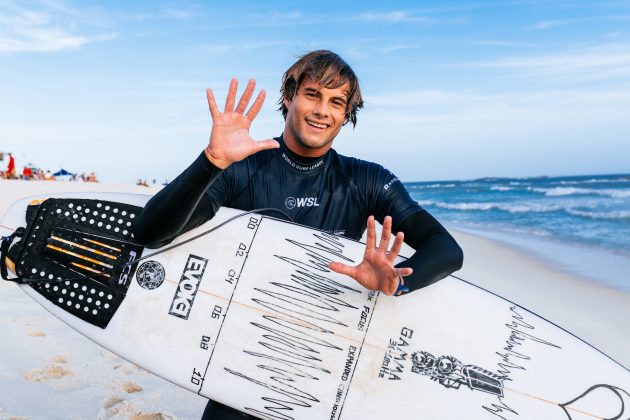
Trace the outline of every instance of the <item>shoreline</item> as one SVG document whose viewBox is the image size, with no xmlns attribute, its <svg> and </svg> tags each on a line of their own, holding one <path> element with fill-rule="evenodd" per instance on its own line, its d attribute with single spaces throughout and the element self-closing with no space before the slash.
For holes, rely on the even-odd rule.
<svg viewBox="0 0 630 420">
<path fill-rule="evenodd" d="M 539 237 L 531 234 L 510 232 L 498 229 L 493 229 L 475 225 L 469 225 L 458 223 L 445 223 L 449 230 L 466 233 L 493 241 L 537 260 L 551 270 L 557 271 L 625 293 L 630 293 L 630 282 L 624 280 L 625 273 L 630 272 L 630 257 L 607 249 L 595 248 L 584 244 L 568 243 L 550 238 Z"/>
</svg>

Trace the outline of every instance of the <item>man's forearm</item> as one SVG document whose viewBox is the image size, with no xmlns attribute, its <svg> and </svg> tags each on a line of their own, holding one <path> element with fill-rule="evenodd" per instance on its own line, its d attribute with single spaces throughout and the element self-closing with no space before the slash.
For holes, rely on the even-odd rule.
<svg viewBox="0 0 630 420">
<path fill-rule="evenodd" d="M 397 264 L 397 267 L 412 267 L 413 273 L 405 278 L 405 286 L 409 287 L 410 292 L 427 286 L 439 280 L 460 269 L 463 264 L 463 251 L 452 236 L 426 211 L 422 211 L 409 216 L 400 224 L 399 229 L 405 233 L 405 242 L 415 249 L 414 255 L 405 261 Z"/>
<path fill-rule="evenodd" d="M 212 217 L 213 211 L 208 199 L 204 198 L 205 192 L 212 183 L 222 172 L 208 161 L 204 153 L 201 153 L 199 157 L 184 171 L 174 180 L 157 193 L 146 205 L 133 226 L 134 239 L 141 244 L 152 248 L 162 246 L 171 241 L 178 235 Z"/>
</svg>

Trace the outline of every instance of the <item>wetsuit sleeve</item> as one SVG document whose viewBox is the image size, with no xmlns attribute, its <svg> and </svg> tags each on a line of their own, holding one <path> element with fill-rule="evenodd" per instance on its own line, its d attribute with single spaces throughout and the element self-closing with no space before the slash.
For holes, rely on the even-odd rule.
<svg viewBox="0 0 630 420">
<path fill-rule="evenodd" d="M 409 287 L 410 292 L 427 286 L 439 280 L 460 269 L 463 264 L 463 251 L 456 241 L 440 223 L 425 210 L 420 210 L 408 216 L 398 224 L 394 223 L 393 232 L 405 232 L 405 242 L 417 251 L 407 260 L 398 264 L 397 267 L 411 267 L 413 271 L 412 275 L 405 277 L 405 286 Z"/>
<path fill-rule="evenodd" d="M 405 236 L 405 242 L 416 250 L 412 257 L 397 266 L 402 267 L 410 267 L 414 270 L 412 275 L 405 278 L 405 285 L 412 291 L 425 287 L 447 276 L 453 272 L 460 269 L 463 263 L 463 252 L 455 240 L 439 222 L 411 198 L 405 187 L 395 175 L 380 166 L 374 166 L 372 181 L 373 195 L 375 199 L 370 211 L 381 224 L 386 216 L 391 216 L 393 221 L 392 232 L 403 232 Z"/>
<path fill-rule="evenodd" d="M 154 248 L 164 246 L 180 234 L 198 226 L 212 218 L 221 203 L 211 199 L 206 193 L 211 184 L 223 184 L 215 182 L 224 172 L 210 163 L 203 152 L 197 159 L 175 179 L 150 199 L 137 219 L 133 227 L 134 239 L 139 243 L 150 248 Z"/>
<path fill-rule="evenodd" d="M 375 215 L 375 217 L 381 224 L 386 216 L 391 216 L 394 222 L 404 220 L 410 215 L 423 209 L 415 200 L 413 200 L 402 183 L 395 175 L 379 165 L 373 165 L 370 171 L 368 181 L 368 191 L 372 190 L 370 196 L 374 197 L 369 204 L 369 214 Z"/>
</svg>

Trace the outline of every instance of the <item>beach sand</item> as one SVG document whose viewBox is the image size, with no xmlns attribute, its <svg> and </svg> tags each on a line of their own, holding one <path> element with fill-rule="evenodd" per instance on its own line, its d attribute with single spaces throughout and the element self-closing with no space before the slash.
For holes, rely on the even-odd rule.
<svg viewBox="0 0 630 420">
<path fill-rule="evenodd" d="M 0 387 L 0 419 L 17 418 L 71 418 L 76 419 L 119 418 L 141 419 L 184 418 L 199 419 L 207 400 L 157 377 L 105 350 L 66 326 L 25 295 L 13 284 L 2 281 L 0 285 Z M 460 231 L 451 230 L 465 252 L 465 265 L 456 275 L 503 296 L 552 321 L 590 343 L 625 366 L 630 366 L 630 295 L 562 272 L 551 262 L 503 243 Z M 4 214 L 11 203 L 25 196 L 58 192 L 98 191 L 154 194 L 160 187 L 35 181 L 31 182 L 0 180 L 0 215 Z M 0 228 L 3 235 L 8 232 Z"/>
</svg>

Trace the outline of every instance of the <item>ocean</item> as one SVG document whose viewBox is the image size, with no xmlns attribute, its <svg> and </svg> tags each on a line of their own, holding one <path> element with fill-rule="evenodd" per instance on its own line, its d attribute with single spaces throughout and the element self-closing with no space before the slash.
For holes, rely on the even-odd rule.
<svg viewBox="0 0 630 420">
<path fill-rule="evenodd" d="M 622 279 L 613 281 L 614 286 L 630 291 L 630 275 L 624 269 L 630 269 L 630 174 L 617 175 L 609 175 L 521 178 L 486 178 L 462 181 L 416 182 L 405 184 L 412 197 L 424 208 L 446 225 L 465 230 L 469 230 L 535 250 L 555 260 L 560 259 L 577 274 L 600 281 L 611 276 L 622 276 Z M 598 256 L 600 267 L 595 270 L 591 269 L 592 261 L 583 261 L 583 255 Z"/>
</svg>

